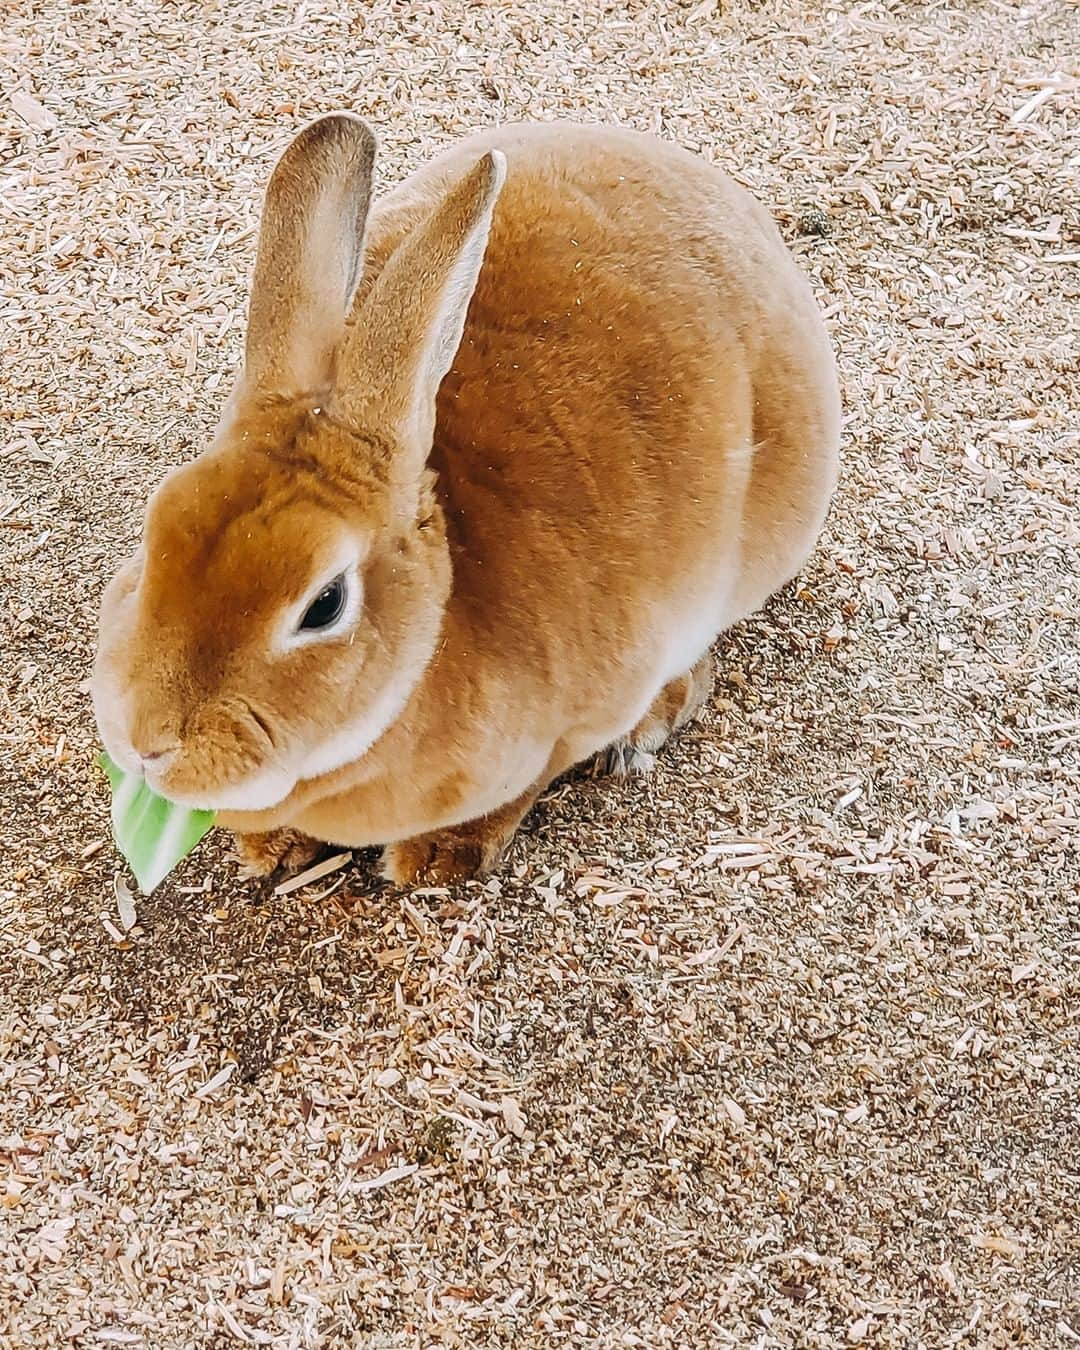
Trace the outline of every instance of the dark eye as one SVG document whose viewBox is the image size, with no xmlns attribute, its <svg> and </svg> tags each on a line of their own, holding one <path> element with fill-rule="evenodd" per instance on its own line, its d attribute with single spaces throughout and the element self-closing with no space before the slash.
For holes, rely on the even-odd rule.
<svg viewBox="0 0 1080 1350">
<path fill-rule="evenodd" d="M 339 619 L 345 607 L 347 592 L 346 579 L 343 573 L 337 577 L 321 591 L 308 608 L 299 625 L 300 630 L 316 631 L 329 627 Z"/>
</svg>

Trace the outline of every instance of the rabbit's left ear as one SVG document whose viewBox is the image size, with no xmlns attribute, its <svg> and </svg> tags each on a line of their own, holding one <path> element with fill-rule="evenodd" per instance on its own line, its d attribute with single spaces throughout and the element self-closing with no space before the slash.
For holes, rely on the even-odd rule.
<svg viewBox="0 0 1080 1350">
<path fill-rule="evenodd" d="M 379 425 L 393 434 L 401 460 L 393 466 L 396 478 L 415 480 L 422 471 L 433 441 L 437 392 L 455 357 L 484 256 L 496 201 L 505 178 L 506 162 L 503 153 L 492 149 L 451 189 L 426 220 L 412 230 L 392 254 L 359 303 L 359 313 L 353 314 L 339 355 L 332 402 L 347 420 Z"/>
<path fill-rule="evenodd" d="M 251 295 L 241 388 L 247 393 L 289 396 L 327 389 L 331 377 L 334 352 L 341 340 L 361 268 L 365 228 L 370 204 L 376 137 L 364 121 L 352 114 L 338 112 L 315 121 L 300 132 L 278 161 L 267 189 Z"/>
</svg>

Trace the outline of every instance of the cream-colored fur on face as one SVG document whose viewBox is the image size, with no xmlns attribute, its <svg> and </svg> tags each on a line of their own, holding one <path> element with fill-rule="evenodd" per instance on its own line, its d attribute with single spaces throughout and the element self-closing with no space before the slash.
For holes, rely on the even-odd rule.
<svg viewBox="0 0 1080 1350">
<path fill-rule="evenodd" d="M 836 479 L 840 413 L 834 362 L 815 300 L 765 211 L 718 169 L 672 146 L 629 131 L 561 125 L 504 127 L 462 142 L 371 206 L 374 136 L 360 120 L 341 113 L 308 126 L 281 158 L 267 193 L 242 373 L 210 450 L 169 477 L 149 502 L 143 547 L 105 591 L 94 679 L 95 708 L 109 753 L 132 768 L 145 756 L 160 792 L 219 809 L 252 867 L 310 856 L 317 844 L 386 845 L 391 878 L 456 877 L 492 865 L 536 794 L 570 765 L 614 745 L 616 767 L 653 751 L 705 693 L 703 657 L 719 632 L 758 606 L 798 570 L 817 538 Z M 282 641 L 282 632 L 341 557 L 354 558 L 362 600 L 340 633 Z"/>
</svg>

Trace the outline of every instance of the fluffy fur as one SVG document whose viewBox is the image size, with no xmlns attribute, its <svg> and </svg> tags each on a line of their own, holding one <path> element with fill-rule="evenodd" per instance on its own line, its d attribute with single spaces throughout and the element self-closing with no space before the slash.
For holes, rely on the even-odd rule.
<svg viewBox="0 0 1080 1350">
<path fill-rule="evenodd" d="M 305 861 L 319 844 L 385 845 L 385 872 L 397 882 L 454 880 L 493 867 L 536 794 L 559 773 L 605 749 L 616 771 L 640 768 L 707 694 L 707 650 L 719 631 L 756 608 L 800 567 L 817 538 L 835 482 L 840 413 L 834 362 L 813 296 L 764 210 L 718 169 L 670 145 L 627 131 L 560 125 L 508 127 L 468 139 L 369 208 L 374 137 L 360 120 L 341 113 L 311 124 L 284 154 L 268 188 L 243 369 L 211 448 L 169 476 L 149 501 L 142 546 L 105 590 L 93 686 L 99 726 L 110 755 L 177 801 L 218 809 L 253 871 Z M 348 577 L 350 612 L 330 635 L 295 632 L 306 604 L 338 572 Z"/>
</svg>

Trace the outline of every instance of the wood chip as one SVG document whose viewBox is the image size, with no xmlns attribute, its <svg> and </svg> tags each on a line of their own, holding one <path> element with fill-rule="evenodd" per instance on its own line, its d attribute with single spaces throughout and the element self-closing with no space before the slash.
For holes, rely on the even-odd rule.
<svg viewBox="0 0 1080 1350">
<path fill-rule="evenodd" d="M 414 1163 L 388 1168 L 375 1177 L 354 1182 L 350 1188 L 353 1192 L 366 1193 L 380 1190 L 412 1175 L 418 1171 L 418 1164 Z"/>
<path fill-rule="evenodd" d="M 347 851 L 337 854 L 310 867 L 276 886 L 274 892 L 275 896 L 286 896 L 297 890 L 316 882 L 348 865 L 352 859 L 352 853 Z"/>
<path fill-rule="evenodd" d="M 56 116 L 31 95 L 23 91 L 16 91 L 9 96 L 9 101 L 16 114 L 33 129 L 45 131 L 52 130 L 58 125 Z"/>
<path fill-rule="evenodd" d="M 227 1083 L 236 1070 L 236 1063 L 231 1063 L 226 1065 L 194 1092 L 193 1096 L 199 1100 L 212 1094 Z"/>
<path fill-rule="evenodd" d="M 503 1096 L 500 1103 L 503 1122 L 508 1131 L 516 1137 L 520 1138 L 524 1136 L 526 1127 L 526 1118 L 522 1112 L 519 1104 L 513 1097 Z"/>
<path fill-rule="evenodd" d="M 121 874 L 116 875 L 114 885 L 117 908 L 121 927 L 126 934 L 136 925 L 137 917 L 134 898 L 130 888 Z"/>
</svg>

